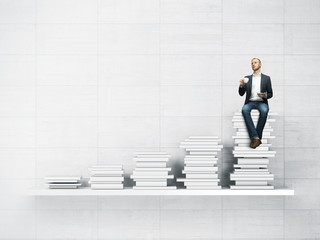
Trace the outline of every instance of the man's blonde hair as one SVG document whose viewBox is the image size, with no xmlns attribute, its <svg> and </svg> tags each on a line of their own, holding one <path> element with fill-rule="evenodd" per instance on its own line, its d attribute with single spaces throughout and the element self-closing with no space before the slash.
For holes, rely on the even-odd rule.
<svg viewBox="0 0 320 240">
<path fill-rule="evenodd" d="M 261 60 L 258 58 L 252 58 L 251 61 L 252 63 L 252 60 L 257 59 L 261 65 Z"/>
</svg>

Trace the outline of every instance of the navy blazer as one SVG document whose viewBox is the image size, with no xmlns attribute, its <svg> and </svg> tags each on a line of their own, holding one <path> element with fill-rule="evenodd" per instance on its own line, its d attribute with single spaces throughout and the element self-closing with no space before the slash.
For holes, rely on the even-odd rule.
<svg viewBox="0 0 320 240">
<path fill-rule="evenodd" d="M 264 103 L 268 104 L 268 100 L 266 99 L 272 98 L 273 94 L 272 86 L 270 76 L 265 75 L 261 73 L 261 79 L 260 92 L 262 93 L 267 92 L 267 98 L 262 98 Z M 252 76 L 254 75 L 247 75 L 249 76 L 245 76 L 250 79 L 249 80 L 243 87 L 239 86 L 239 90 L 238 91 L 240 95 L 241 96 L 243 96 L 245 92 L 246 93 L 246 97 L 244 105 L 248 103 L 251 96 L 252 82 Z"/>
</svg>

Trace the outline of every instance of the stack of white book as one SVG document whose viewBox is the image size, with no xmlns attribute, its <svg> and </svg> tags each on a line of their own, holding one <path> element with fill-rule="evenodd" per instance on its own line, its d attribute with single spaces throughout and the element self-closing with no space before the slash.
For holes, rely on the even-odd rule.
<svg viewBox="0 0 320 240">
<path fill-rule="evenodd" d="M 166 152 L 136 152 L 133 159 L 136 163 L 136 166 L 131 177 L 136 183 L 133 189 L 145 190 L 164 189 L 176 189 L 176 186 L 167 186 L 167 179 L 172 179 L 175 177 L 172 175 L 168 175 L 172 168 L 167 167 L 167 163 L 170 157 Z"/>
<path fill-rule="evenodd" d="M 119 189 L 123 189 L 123 183 L 124 179 L 123 174 L 123 170 L 122 165 L 96 165 L 89 168 L 90 174 L 90 178 L 89 182 L 91 185 L 91 189 L 98 190 L 108 190 Z"/>
<path fill-rule="evenodd" d="M 268 141 L 276 137 L 270 134 L 274 131 L 270 125 L 271 122 L 276 122 L 271 117 L 278 114 L 269 112 L 267 121 L 263 133 L 262 140 L 262 144 L 258 147 L 254 149 L 249 146 L 251 141 L 249 137 L 242 113 L 239 111 L 234 114 L 233 120 L 233 125 L 237 130 L 236 136 L 232 136 L 235 140 L 235 146 L 233 151 L 234 157 L 237 157 L 237 164 L 234 165 L 234 172 L 230 176 L 230 181 L 235 181 L 235 185 L 230 186 L 231 189 L 275 189 L 272 185 L 268 184 L 268 181 L 274 181 L 274 175 L 268 171 L 269 158 L 275 156 L 276 152 L 270 150 L 271 145 Z M 259 116 L 258 110 L 252 110 L 251 115 L 253 121 L 256 127 Z"/>
<path fill-rule="evenodd" d="M 181 143 L 180 147 L 186 149 L 186 151 L 190 153 L 184 157 L 184 168 L 182 173 L 186 175 L 186 178 L 178 178 L 177 181 L 179 182 L 183 182 L 187 189 L 221 189 L 221 185 L 219 185 L 220 180 L 218 176 L 218 165 L 217 167 L 218 159 L 218 152 L 224 147 L 221 145 L 219 145 L 220 139 L 215 136 L 191 136 Z"/>
<path fill-rule="evenodd" d="M 48 188 L 53 189 L 75 189 L 81 186 L 81 185 L 80 181 L 82 177 L 80 176 L 47 176 L 49 177 L 45 177 L 46 185 L 47 183 Z"/>
</svg>

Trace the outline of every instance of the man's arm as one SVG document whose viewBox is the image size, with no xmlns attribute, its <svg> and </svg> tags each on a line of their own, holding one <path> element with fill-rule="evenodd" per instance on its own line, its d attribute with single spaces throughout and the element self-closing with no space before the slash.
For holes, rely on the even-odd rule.
<svg viewBox="0 0 320 240">
<path fill-rule="evenodd" d="M 273 94 L 272 86 L 271 82 L 271 78 L 269 76 L 269 80 L 267 82 L 267 99 L 272 98 Z"/>
<path fill-rule="evenodd" d="M 245 94 L 246 90 L 246 84 L 241 85 L 241 83 L 240 83 L 238 91 L 240 96 L 243 96 Z"/>
</svg>

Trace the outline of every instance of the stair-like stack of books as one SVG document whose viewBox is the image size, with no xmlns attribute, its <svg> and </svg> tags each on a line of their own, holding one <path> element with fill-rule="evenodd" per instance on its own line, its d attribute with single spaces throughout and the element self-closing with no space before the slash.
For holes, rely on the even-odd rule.
<svg viewBox="0 0 320 240">
<path fill-rule="evenodd" d="M 45 177 L 46 185 L 47 183 L 48 188 L 53 189 L 75 189 L 81 186 L 81 182 L 80 182 L 82 178 L 81 176 L 47 176 L 49 177 Z"/>
<path fill-rule="evenodd" d="M 218 176 L 218 152 L 224 147 L 218 143 L 222 141 L 216 136 L 191 136 L 180 144 L 180 147 L 185 149 L 188 153 L 184 159 L 184 168 L 182 172 L 186 177 L 177 179 L 178 182 L 184 182 L 184 186 L 188 189 L 221 189 L 220 180 Z"/>
<path fill-rule="evenodd" d="M 270 134 L 274 131 L 273 130 L 269 123 L 276 121 L 270 117 L 277 115 L 276 113 L 271 113 L 269 112 L 267 121 L 263 133 L 261 145 L 254 149 L 249 147 L 251 140 L 248 134 L 244 119 L 241 112 L 241 111 L 235 113 L 232 120 L 233 122 L 233 127 L 237 129 L 236 136 L 232 136 L 235 140 L 235 146 L 233 152 L 234 157 L 237 158 L 237 164 L 234 165 L 234 172 L 230 176 L 230 181 L 235 181 L 235 185 L 230 186 L 231 189 L 255 189 L 260 190 L 269 189 L 274 189 L 274 186 L 273 186 L 267 182 L 274 180 L 274 175 L 268 171 L 269 158 L 275 157 L 276 152 L 270 150 L 271 145 L 270 140 L 276 138 Z M 253 121 L 256 127 L 259 116 L 258 110 L 252 110 L 251 115 Z"/>
<path fill-rule="evenodd" d="M 122 165 L 96 165 L 89 168 L 90 175 L 90 179 L 89 182 L 91 185 L 91 189 L 96 190 L 112 190 L 123 189 L 123 183 L 124 179 L 123 175 L 124 171 L 123 170 Z"/>
<path fill-rule="evenodd" d="M 136 185 L 132 189 L 141 190 L 161 190 L 176 189 L 176 186 L 167 186 L 167 179 L 172 179 L 175 177 L 169 174 L 172 168 L 167 167 L 167 163 L 170 157 L 166 152 L 136 152 L 133 159 L 136 164 L 135 168 L 131 177 L 135 181 Z"/>
</svg>

